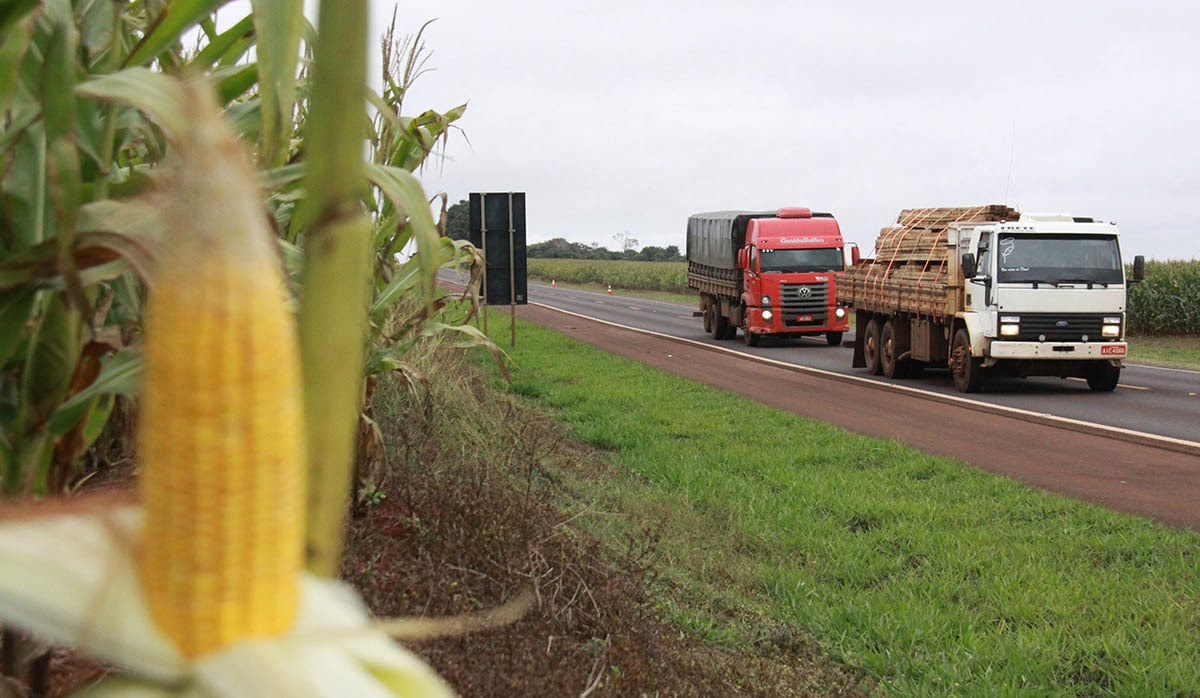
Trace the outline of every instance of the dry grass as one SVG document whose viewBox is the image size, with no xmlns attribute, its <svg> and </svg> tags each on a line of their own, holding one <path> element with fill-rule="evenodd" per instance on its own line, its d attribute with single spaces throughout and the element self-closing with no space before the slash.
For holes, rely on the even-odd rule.
<svg viewBox="0 0 1200 698">
<path fill-rule="evenodd" d="M 585 478 L 609 468 L 608 459 L 568 434 L 563 427 L 494 390 L 460 352 L 413 356 L 421 380 L 383 380 L 375 394 L 375 407 L 390 448 L 388 469 L 366 499 L 372 503 L 351 525 L 343 576 L 361 590 L 375 613 L 384 616 L 445 616 L 497 607 L 531 588 L 537 604 L 522 620 L 508 626 L 413 645 L 465 696 L 665 696 L 688 695 L 808 696 L 866 695 L 863 679 L 828 661 L 808 643 L 794 639 L 765 642 L 743 653 L 710 648 L 664 620 L 644 587 L 654 554 L 654 532 L 648 531 L 617 558 L 571 526 L 579 511 L 565 511 L 553 503 L 570 499 L 551 473 L 563 466 Z"/>
</svg>

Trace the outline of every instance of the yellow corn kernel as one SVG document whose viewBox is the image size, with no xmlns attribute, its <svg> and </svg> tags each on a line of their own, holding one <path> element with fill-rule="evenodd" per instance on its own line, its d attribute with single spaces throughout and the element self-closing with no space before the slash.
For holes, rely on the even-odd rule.
<svg viewBox="0 0 1200 698">
<path fill-rule="evenodd" d="M 278 635 L 290 628 L 297 612 L 303 551 L 304 493 L 303 421 L 297 337 L 279 261 L 246 157 L 207 99 L 195 91 L 194 127 L 177 146 L 179 165 L 168 195 L 169 235 L 157 264 L 145 317 L 145 373 L 139 430 L 139 490 L 144 513 L 144 532 L 138 574 L 155 623 L 186 657 L 198 657 L 243 639 Z"/>
</svg>

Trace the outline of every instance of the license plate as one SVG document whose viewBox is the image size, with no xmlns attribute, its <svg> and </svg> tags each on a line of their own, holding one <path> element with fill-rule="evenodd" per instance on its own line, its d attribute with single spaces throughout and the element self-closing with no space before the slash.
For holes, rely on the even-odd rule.
<svg viewBox="0 0 1200 698">
<path fill-rule="evenodd" d="M 1126 347 L 1122 345 L 1106 345 L 1101 347 L 1101 355 L 1120 355 L 1122 356 L 1126 354 Z"/>
<path fill-rule="evenodd" d="M 799 315 L 796 317 L 796 321 L 801 322 L 810 322 L 814 320 L 814 315 Z"/>
</svg>

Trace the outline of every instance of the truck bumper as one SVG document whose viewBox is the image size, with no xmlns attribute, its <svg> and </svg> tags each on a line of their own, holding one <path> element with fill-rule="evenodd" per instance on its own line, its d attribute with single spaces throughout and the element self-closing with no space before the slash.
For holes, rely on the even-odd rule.
<svg viewBox="0 0 1200 698">
<path fill-rule="evenodd" d="M 848 332 L 850 327 L 848 313 L 838 320 L 834 312 L 829 313 L 827 321 L 823 322 L 818 321 L 807 325 L 785 325 L 777 311 L 773 311 L 771 320 L 765 322 L 762 316 L 762 307 L 748 307 L 747 312 L 747 324 L 753 332 L 761 334 L 770 334 L 815 335 L 830 332 Z"/>
<path fill-rule="evenodd" d="M 1084 360 L 1122 360 L 1127 354 L 1127 342 L 1014 342 L 992 341 L 987 355 L 993 359 Z"/>
</svg>

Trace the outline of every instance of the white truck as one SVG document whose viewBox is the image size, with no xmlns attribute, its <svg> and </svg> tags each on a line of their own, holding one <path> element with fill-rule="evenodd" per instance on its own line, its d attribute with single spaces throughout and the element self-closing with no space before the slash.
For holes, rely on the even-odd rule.
<svg viewBox="0 0 1200 698">
<path fill-rule="evenodd" d="M 1084 378 L 1093 391 L 1111 391 L 1117 386 L 1127 347 L 1125 340 L 1127 283 L 1142 280 L 1145 259 L 1135 256 L 1131 282 L 1126 279 L 1117 225 L 1080 216 L 1021 214 L 1004 206 L 902 210 L 896 225 L 881 230 L 874 258 L 860 260 L 839 280 L 838 299 L 856 312 L 856 336 L 852 366 L 895 379 L 917 374 L 925 366 L 948 367 L 959 392 L 978 392 L 987 377 L 1059 376 Z"/>
</svg>

